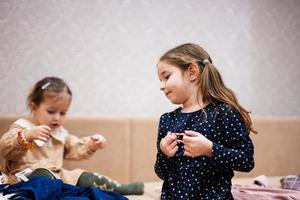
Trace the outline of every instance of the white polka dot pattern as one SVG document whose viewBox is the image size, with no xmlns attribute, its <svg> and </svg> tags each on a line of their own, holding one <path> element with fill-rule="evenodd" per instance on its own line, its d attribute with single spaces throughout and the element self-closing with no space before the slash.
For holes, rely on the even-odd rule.
<svg viewBox="0 0 300 200">
<path fill-rule="evenodd" d="M 250 171 L 254 166 L 254 158 L 253 160 L 254 149 L 253 144 L 245 127 L 240 115 L 236 109 L 225 104 L 215 104 L 211 103 L 202 110 L 189 113 L 181 113 L 179 108 L 174 111 L 161 116 L 159 126 L 157 143 L 158 151 L 155 166 L 155 172 L 164 182 L 162 190 L 161 199 L 175 200 L 180 199 L 188 200 L 195 199 L 205 199 L 209 200 L 216 199 L 221 199 L 228 200 L 233 199 L 231 193 L 231 180 L 234 174 L 233 170 L 244 171 Z M 181 133 L 187 130 L 193 130 L 202 134 L 213 142 L 212 157 L 200 156 L 193 158 L 185 156 L 183 145 L 178 143 L 179 149 L 175 156 L 170 158 L 164 155 L 159 148 L 159 143 L 162 138 L 166 136 L 167 132 L 174 132 Z"/>
</svg>

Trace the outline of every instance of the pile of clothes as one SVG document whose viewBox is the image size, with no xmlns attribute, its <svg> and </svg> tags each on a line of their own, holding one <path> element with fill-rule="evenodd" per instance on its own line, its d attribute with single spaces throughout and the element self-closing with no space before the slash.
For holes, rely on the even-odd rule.
<svg viewBox="0 0 300 200">
<path fill-rule="evenodd" d="M 57 200 L 61 199 L 68 200 L 88 200 L 92 199 L 97 200 L 127 200 L 128 198 L 113 192 L 101 190 L 95 187 L 90 186 L 82 187 L 66 184 L 61 181 L 63 180 L 56 179 L 52 179 L 45 177 L 39 177 L 37 176 L 32 178 L 25 182 L 20 182 L 16 184 L 11 185 L 5 184 L 0 184 L 0 193 L 2 193 L 2 198 L 5 199 L 33 200 Z"/>
<path fill-rule="evenodd" d="M 253 200 L 257 199 L 270 200 L 300 200 L 300 177 L 299 175 L 295 175 L 287 176 L 281 179 L 281 187 L 283 188 L 272 188 L 271 184 L 269 182 L 267 177 L 263 175 L 262 176 L 256 177 L 254 180 L 253 184 L 247 185 L 242 185 L 234 184 L 232 187 L 232 193 L 235 200 Z"/>
</svg>

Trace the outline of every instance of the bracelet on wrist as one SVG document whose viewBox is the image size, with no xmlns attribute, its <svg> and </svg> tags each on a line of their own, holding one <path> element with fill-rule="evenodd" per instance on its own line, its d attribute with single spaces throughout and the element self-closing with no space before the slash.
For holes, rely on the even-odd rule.
<svg viewBox="0 0 300 200">
<path fill-rule="evenodd" d="M 26 129 L 22 129 L 22 130 L 18 132 L 18 140 L 21 146 L 22 146 L 27 149 L 31 149 L 33 147 L 33 143 L 27 141 L 26 136 L 25 138 Z"/>
</svg>

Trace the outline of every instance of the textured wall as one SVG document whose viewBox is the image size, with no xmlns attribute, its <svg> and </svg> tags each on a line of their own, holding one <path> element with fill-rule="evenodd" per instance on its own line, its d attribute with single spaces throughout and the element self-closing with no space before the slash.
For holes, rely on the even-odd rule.
<svg viewBox="0 0 300 200">
<path fill-rule="evenodd" d="M 300 0 L 233 0 L 229 1 L 217 0 L 212 1 L 196 0 L 92 0 L 64 0 L 60 1 L 48 0 L 0 0 L 0 114 L 20 114 L 26 112 L 25 101 L 29 88 L 40 78 L 51 75 L 60 76 L 68 82 L 74 93 L 74 99 L 69 113 L 76 115 L 131 116 L 157 116 L 173 107 L 159 90 L 159 85 L 155 66 L 160 55 L 168 49 L 185 42 L 194 42 L 203 46 L 211 55 L 216 65 L 221 71 L 228 86 L 235 90 L 242 104 L 256 115 L 300 116 L 300 44 Z"/>
</svg>

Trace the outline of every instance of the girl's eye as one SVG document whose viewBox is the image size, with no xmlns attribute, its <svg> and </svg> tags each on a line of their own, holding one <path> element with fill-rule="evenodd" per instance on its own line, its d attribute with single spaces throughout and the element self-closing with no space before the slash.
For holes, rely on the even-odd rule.
<svg viewBox="0 0 300 200">
<path fill-rule="evenodd" d="M 166 78 L 164 79 L 168 80 L 170 76 L 171 75 L 168 75 L 164 77 Z"/>
<path fill-rule="evenodd" d="M 54 114 L 55 112 L 51 110 L 46 111 L 50 114 Z"/>
<path fill-rule="evenodd" d="M 66 116 L 66 112 L 61 112 L 60 114 L 64 116 L 65 114 Z"/>
</svg>

